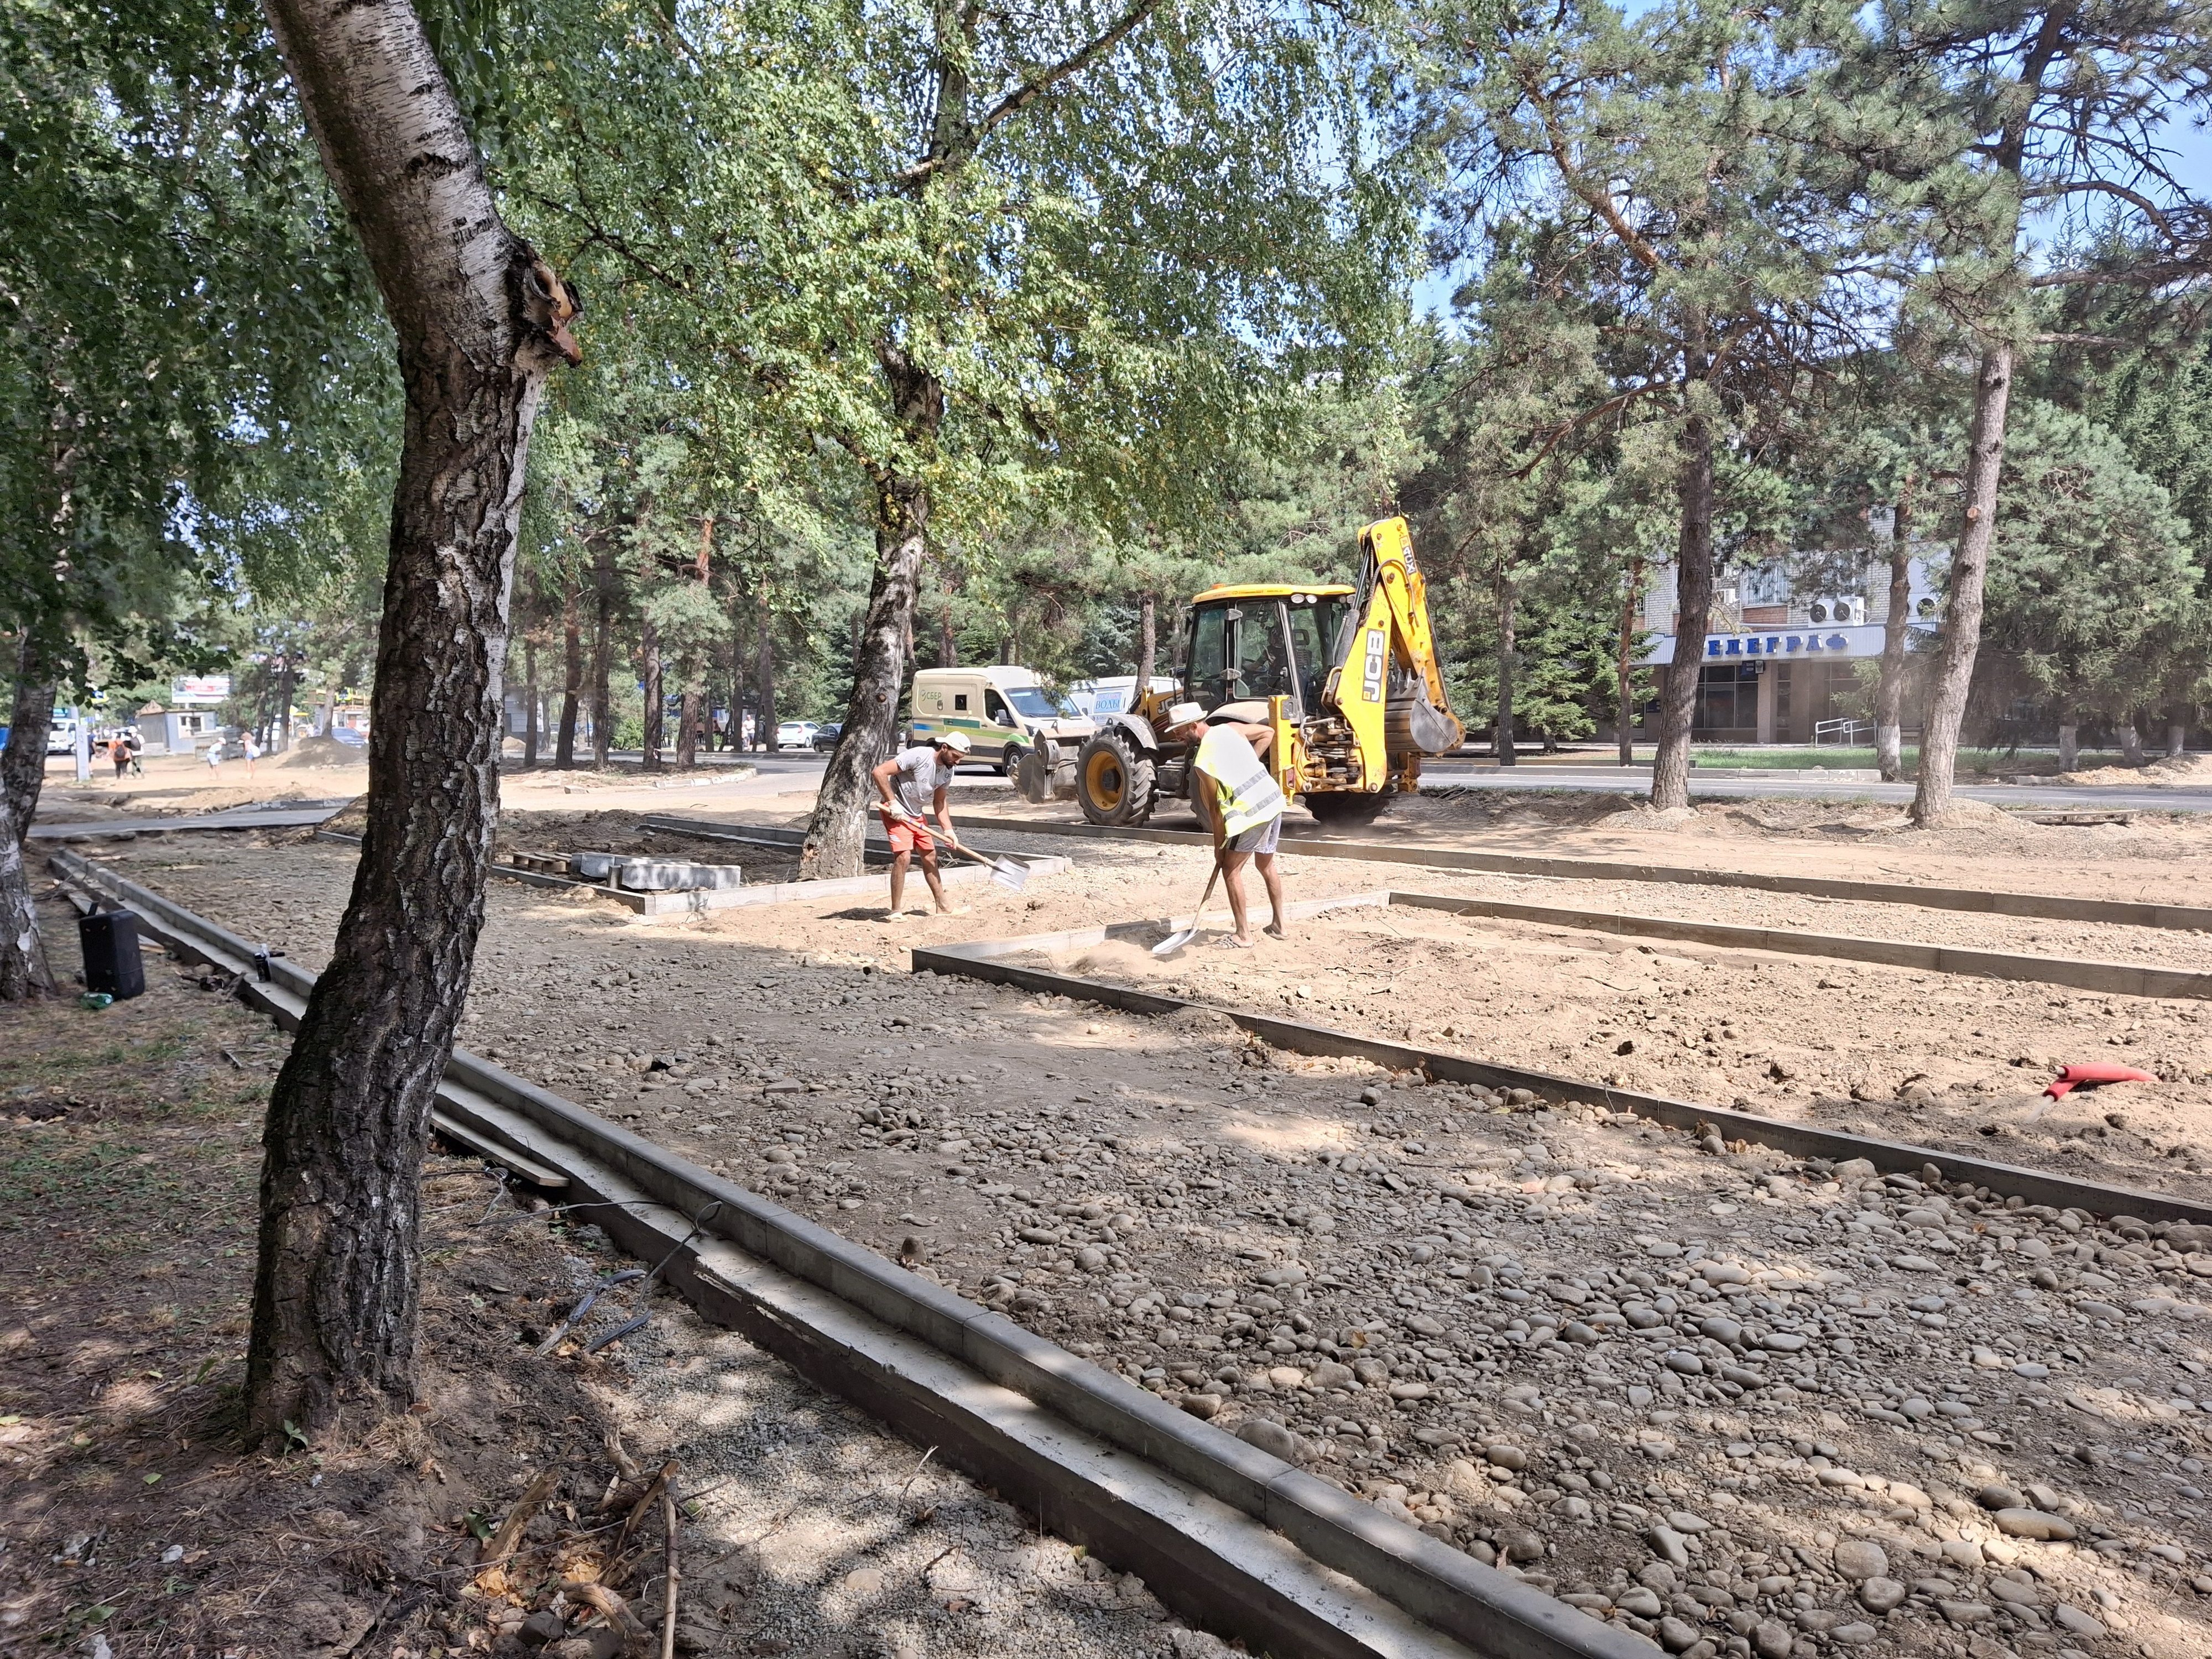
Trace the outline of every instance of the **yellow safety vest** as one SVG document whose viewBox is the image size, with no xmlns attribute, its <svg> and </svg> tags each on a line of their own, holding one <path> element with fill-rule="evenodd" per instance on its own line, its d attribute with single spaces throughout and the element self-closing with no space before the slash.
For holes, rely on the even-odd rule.
<svg viewBox="0 0 2212 1659">
<path fill-rule="evenodd" d="M 1213 781 L 1227 836 L 1233 836 L 1281 816 L 1288 802 L 1250 744 L 1241 734 L 1223 727 L 1214 727 L 1201 740 L 1194 763 L 1197 771 Z"/>
</svg>

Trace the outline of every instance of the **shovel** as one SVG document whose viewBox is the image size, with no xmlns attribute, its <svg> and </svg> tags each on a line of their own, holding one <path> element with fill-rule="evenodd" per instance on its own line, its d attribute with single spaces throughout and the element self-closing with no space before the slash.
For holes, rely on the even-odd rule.
<svg viewBox="0 0 2212 1659">
<path fill-rule="evenodd" d="M 1008 858 L 987 856 L 973 850 L 959 842 L 940 826 L 932 830 L 902 808 L 897 816 L 924 829 L 935 838 L 944 841 L 954 852 L 991 869 L 993 883 L 1014 892 L 1023 891 L 1030 873 L 1028 867 Z"/>
<path fill-rule="evenodd" d="M 1152 948 L 1152 954 L 1156 957 L 1164 957 L 1172 955 L 1188 945 L 1198 932 L 1206 903 L 1209 901 L 1215 882 L 1221 872 L 1222 863 L 1218 854 L 1190 927 L 1172 934 Z"/>
</svg>

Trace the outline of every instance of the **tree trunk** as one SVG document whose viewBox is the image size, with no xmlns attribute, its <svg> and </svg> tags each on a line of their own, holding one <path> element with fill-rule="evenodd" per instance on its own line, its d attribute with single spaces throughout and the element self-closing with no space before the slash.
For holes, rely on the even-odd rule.
<svg viewBox="0 0 2212 1659">
<path fill-rule="evenodd" d="M 942 668 L 957 667 L 957 650 L 953 601 L 949 594 L 940 614 L 936 666 Z"/>
<path fill-rule="evenodd" d="M 2169 712 L 2166 731 L 2166 754 L 2168 758 L 2178 757 L 2186 753 L 2186 738 L 2189 720 L 2187 714 L 2179 708 Z"/>
<path fill-rule="evenodd" d="M 688 653 L 679 664 L 679 674 L 683 684 L 675 759 L 678 769 L 693 769 L 697 765 L 697 742 L 700 717 L 701 698 L 695 679 L 694 664 Z"/>
<path fill-rule="evenodd" d="M 1498 641 L 1497 654 L 1498 696 L 1492 752 L 1499 767 L 1516 765 L 1515 711 L 1516 652 L 1516 593 L 1510 573 L 1503 559 L 1493 576 L 1493 591 L 1498 614 Z"/>
<path fill-rule="evenodd" d="M 420 1171 L 434 1097 L 468 992 L 495 817 L 510 581 L 529 434 L 546 375 L 558 357 L 577 356 L 564 326 L 574 308 L 553 273 L 503 226 L 453 94 L 410 6 L 268 0 L 274 32 L 341 204 L 357 230 L 396 331 L 406 410 L 373 697 L 368 815 L 349 906 L 271 1094 L 264 1134 L 258 1250 L 245 1398 L 247 1443 L 281 1449 L 295 1432 L 317 1437 L 350 1408 L 386 1411 L 413 1401 L 417 1346 Z"/>
<path fill-rule="evenodd" d="M 773 624 L 769 589 L 764 580 L 761 591 L 761 611 L 755 634 L 757 700 L 756 726 L 764 752 L 774 754 L 778 748 Z"/>
<path fill-rule="evenodd" d="M 288 752 L 292 746 L 293 731 L 293 706 L 296 677 L 296 664 L 289 648 L 283 659 L 279 678 L 277 740 L 275 746 L 278 753 Z"/>
<path fill-rule="evenodd" d="M 2140 725 L 2135 714 L 2131 712 L 2124 717 L 2120 732 L 2124 763 L 2131 767 L 2141 767 L 2146 763 Z"/>
<path fill-rule="evenodd" d="M 1137 683 L 1125 708 L 1133 710 L 1140 706 L 1148 691 L 1151 680 L 1155 676 L 1158 646 L 1158 621 L 1157 596 L 1150 590 L 1139 595 L 1139 633 L 1136 672 Z"/>
<path fill-rule="evenodd" d="M 1901 720 L 1906 649 L 1909 638 L 1911 532 L 1917 477 L 1907 475 L 1894 506 L 1888 558 L 1887 611 L 1875 701 L 1875 759 L 1882 781 L 1896 781 L 1902 778 Z"/>
<path fill-rule="evenodd" d="M 2060 772 L 2070 772 L 2077 769 L 2079 756 L 2079 725 L 2070 714 L 2057 726 L 2057 765 Z"/>
<path fill-rule="evenodd" d="M 1622 767 L 1632 767 L 1634 708 L 1632 659 L 1635 613 L 1639 599 L 1644 562 L 1640 556 L 1631 559 L 1619 633 L 1616 662 L 1618 721 L 1617 741 L 1617 762 Z"/>
<path fill-rule="evenodd" d="M 573 581 L 563 582 L 563 686 L 561 711 L 556 733 L 554 766 L 561 770 L 574 768 L 574 748 L 582 674 L 581 642 L 576 589 Z"/>
<path fill-rule="evenodd" d="M 842 729 L 824 773 L 802 854 L 801 875 L 805 879 L 861 874 L 869 769 L 893 746 L 902 679 L 903 623 L 915 601 L 932 505 L 928 487 L 918 479 L 890 475 L 878 482 L 877 558 Z"/>
<path fill-rule="evenodd" d="M 609 763 L 612 733 L 612 724 L 610 680 L 612 670 L 613 629 L 617 596 L 617 580 L 611 552 L 603 549 L 596 562 L 594 572 L 596 609 L 591 684 L 592 745 L 594 768 L 604 769 Z"/>
<path fill-rule="evenodd" d="M 331 735 L 334 727 L 335 708 L 338 689 L 338 673 L 337 666 L 333 665 L 325 685 L 320 723 L 320 734 L 327 738 Z"/>
<path fill-rule="evenodd" d="M 1677 561 L 1677 617 L 1673 657 L 1662 694 L 1650 798 L 1654 807 L 1667 809 L 1688 807 L 1692 727 L 1713 587 L 1712 536 L 1714 506 L 1713 439 L 1709 422 L 1694 411 L 1685 418 L 1683 438 L 1685 454 L 1678 489 L 1680 515 Z"/>
<path fill-rule="evenodd" d="M 9 738 L 0 754 L 0 1003 L 18 1002 L 52 992 L 55 987 L 44 951 L 24 851 L 27 836 L 34 817 L 46 764 L 46 746 L 58 686 L 54 654 L 33 626 L 26 628 L 19 643 Z"/>
<path fill-rule="evenodd" d="M 526 699 L 525 766 L 534 769 L 538 763 L 541 740 L 537 641 L 533 635 L 526 635 L 524 641 L 526 678 L 525 694 Z"/>
<path fill-rule="evenodd" d="M 642 735 L 642 767 L 647 773 L 661 770 L 665 707 L 661 653 L 657 628 L 648 615 L 641 621 L 641 649 L 643 686 Z"/>
<path fill-rule="evenodd" d="M 1924 726 L 1912 817 L 1922 828 L 1937 823 L 1949 809 L 1961 728 L 1978 647 L 1987 564 L 1993 538 L 2014 352 L 2008 343 L 1986 345 L 1979 362 L 1965 483 L 1965 516 L 1954 556 L 1944 613 L 1940 659 Z"/>
</svg>

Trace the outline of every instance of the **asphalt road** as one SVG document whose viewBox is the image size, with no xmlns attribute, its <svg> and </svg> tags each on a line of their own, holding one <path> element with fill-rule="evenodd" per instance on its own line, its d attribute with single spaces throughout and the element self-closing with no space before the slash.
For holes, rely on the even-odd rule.
<svg viewBox="0 0 2212 1659">
<path fill-rule="evenodd" d="M 2003 807 L 2078 811 L 2212 811 L 2212 787 L 2075 787 L 2039 785 L 1960 785 L 1956 794 Z M 1425 765 L 1423 776 L 1427 782 L 1509 791 L 1565 791 L 1644 794 L 1649 789 L 1650 769 L 1523 764 L 1505 771 L 1491 765 L 1475 767 L 1444 761 Z M 1692 793 L 1704 799 L 1791 799 L 1911 802 L 1915 791 L 1910 783 L 1765 778 L 1747 769 L 1734 775 L 1692 770 Z M 827 757 L 810 752 L 787 751 L 742 757 L 760 768 L 761 778 L 744 793 L 769 793 L 772 787 L 799 787 L 820 776 Z M 1002 781 L 994 767 L 972 766 L 960 769 L 957 784 L 985 784 Z M 725 760 L 718 754 L 701 756 L 702 774 Z"/>
</svg>

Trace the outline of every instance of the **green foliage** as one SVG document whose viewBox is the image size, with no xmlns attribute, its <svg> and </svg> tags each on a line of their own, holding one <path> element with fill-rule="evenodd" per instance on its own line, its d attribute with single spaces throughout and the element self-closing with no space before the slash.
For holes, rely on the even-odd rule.
<svg viewBox="0 0 2212 1659">
<path fill-rule="evenodd" d="M 2165 667 L 2155 644 L 2170 633 L 2201 637 L 2196 620 L 2197 574 L 2189 556 L 2187 525 L 2174 513 L 2166 490 L 2136 470 L 2117 435 L 2070 412 L 2032 402 L 2016 411 L 2006 459 L 2005 500 L 1989 577 L 1984 641 L 2014 663 L 2028 687 L 2052 701 L 2056 712 L 2126 718 L 2137 708 L 2160 697 Z"/>
</svg>

